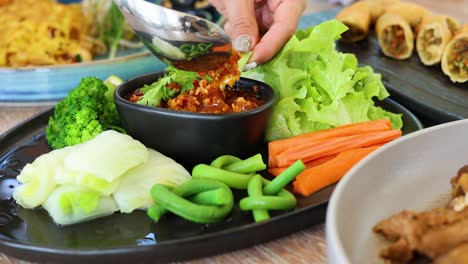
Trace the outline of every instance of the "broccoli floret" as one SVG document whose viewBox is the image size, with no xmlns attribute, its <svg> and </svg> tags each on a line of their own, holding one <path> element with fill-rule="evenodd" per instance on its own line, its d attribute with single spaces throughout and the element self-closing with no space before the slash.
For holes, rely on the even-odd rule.
<svg viewBox="0 0 468 264">
<path fill-rule="evenodd" d="M 120 132 L 124 132 L 114 103 L 112 98 L 109 94 L 113 93 L 115 86 L 107 87 L 100 79 L 93 77 L 87 77 L 82 79 L 78 86 L 69 92 L 66 98 L 57 104 L 54 111 L 54 115 L 50 117 L 48 125 L 46 129 L 46 137 L 49 144 L 55 149 L 82 143 L 93 138 L 105 130 L 114 129 Z"/>
</svg>

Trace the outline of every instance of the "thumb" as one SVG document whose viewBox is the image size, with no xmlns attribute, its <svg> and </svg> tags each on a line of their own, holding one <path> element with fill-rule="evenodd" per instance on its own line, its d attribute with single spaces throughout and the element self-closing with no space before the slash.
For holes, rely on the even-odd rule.
<svg viewBox="0 0 468 264">
<path fill-rule="evenodd" d="M 226 8 L 227 17 L 227 21 L 225 25 L 225 29 L 232 39 L 234 49 L 240 52 L 248 52 L 258 41 L 259 32 L 254 9 L 255 0 L 238 0 L 236 1 L 228 1 Z"/>
</svg>

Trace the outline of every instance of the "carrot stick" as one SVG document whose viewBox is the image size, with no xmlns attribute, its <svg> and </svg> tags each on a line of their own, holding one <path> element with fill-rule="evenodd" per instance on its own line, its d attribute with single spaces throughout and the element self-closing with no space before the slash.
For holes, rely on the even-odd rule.
<svg viewBox="0 0 468 264">
<path fill-rule="evenodd" d="M 311 168 L 322 164 L 335 157 L 337 156 L 335 155 L 328 155 L 330 156 L 325 156 L 305 163 L 306 167 L 307 168 Z M 275 168 L 269 168 L 268 171 L 270 174 L 276 177 L 277 176 L 282 172 L 288 168 L 289 167 L 277 167 Z"/>
<path fill-rule="evenodd" d="M 275 161 L 274 157 L 280 153 L 290 148 L 309 142 L 332 138 L 335 137 L 349 136 L 353 135 L 366 133 L 380 131 L 387 131 L 392 129 L 392 123 L 387 119 L 382 119 L 378 120 L 373 120 L 364 122 L 356 123 L 345 125 L 330 129 L 307 133 L 299 135 L 286 139 L 277 140 L 273 141 L 268 144 L 269 160 L 269 167 L 279 167 L 274 163 Z"/>
<path fill-rule="evenodd" d="M 293 183 L 294 191 L 295 192 L 304 196 L 308 196 L 324 188 L 337 182 L 357 163 L 366 156 L 381 146 L 377 146 L 373 146 L 346 150 L 340 153 L 334 158 L 318 166 L 307 169 L 298 175 Z"/>
<path fill-rule="evenodd" d="M 373 132 L 351 136 L 339 137 L 302 144 L 286 150 L 275 156 L 275 159 L 277 167 L 283 167 L 288 166 L 298 160 L 301 160 L 305 163 L 318 158 L 339 153 L 351 149 L 365 147 L 388 142 L 402 136 L 402 130 L 391 130 L 389 131 L 385 131 Z"/>
</svg>

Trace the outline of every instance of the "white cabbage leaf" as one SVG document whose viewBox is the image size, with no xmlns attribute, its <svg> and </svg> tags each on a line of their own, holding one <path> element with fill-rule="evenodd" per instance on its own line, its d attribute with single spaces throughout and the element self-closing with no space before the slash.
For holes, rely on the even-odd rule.
<svg viewBox="0 0 468 264">
<path fill-rule="evenodd" d="M 65 158 L 65 169 L 73 171 L 78 171 L 98 177 L 107 181 L 111 182 L 123 175 L 127 171 L 132 168 L 144 163 L 148 158 L 148 153 L 145 146 L 140 142 L 127 135 L 111 130 L 103 132 L 94 138 L 80 145 L 81 146 Z"/>
<path fill-rule="evenodd" d="M 60 149 L 54 150 L 35 159 L 32 163 L 28 163 L 17 177 L 17 180 L 22 184 L 16 187 L 13 192 L 13 197 L 19 205 L 25 208 L 34 208 L 39 206 L 47 199 L 50 194 L 57 186 L 55 179 L 58 175 L 62 175 L 64 170 L 63 159 L 76 147 L 68 147 Z"/>
<path fill-rule="evenodd" d="M 136 209 L 144 209 L 148 208 L 154 204 L 150 194 L 150 190 L 154 184 L 163 184 L 171 186 L 175 186 L 183 183 L 191 179 L 191 175 L 184 167 L 168 157 L 152 149 L 148 149 L 149 157 L 147 162 L 130 170 L 123 175 L 119 186 L 113 195 L 114 198 L 119 206 L 121 212 L 125 213 L 129 213 Z"/>
<path fill-rule="evenodd" d="M 100 193 L 86 187 L 73 185 L 63 185 L 54 190 L 42 206 L 46 209 L 56 224 L 63 225 L 68 225 L 110 215 L 117 211 L 118 211 L 118 206 L 112 197 L 108 196 L 102 196 Z"/>
</svg>

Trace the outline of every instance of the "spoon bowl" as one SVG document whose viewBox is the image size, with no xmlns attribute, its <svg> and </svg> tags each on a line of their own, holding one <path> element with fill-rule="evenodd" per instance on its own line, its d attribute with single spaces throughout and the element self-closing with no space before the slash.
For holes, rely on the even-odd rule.
<svg viewBox="0 0 468 264">
<path fill-rule="evenodd" d="M 165 63 L 184 70 L 203 72 L 216 68 L 221 62 L 228 59 L 232 52 L 232 46 L 230 38 L 221 27 L 211 21 L 185 13 L 170 9 L 142 0 L 113 0 L 137 35 L 150 51 L 161 60 Z"/>
</svg>

